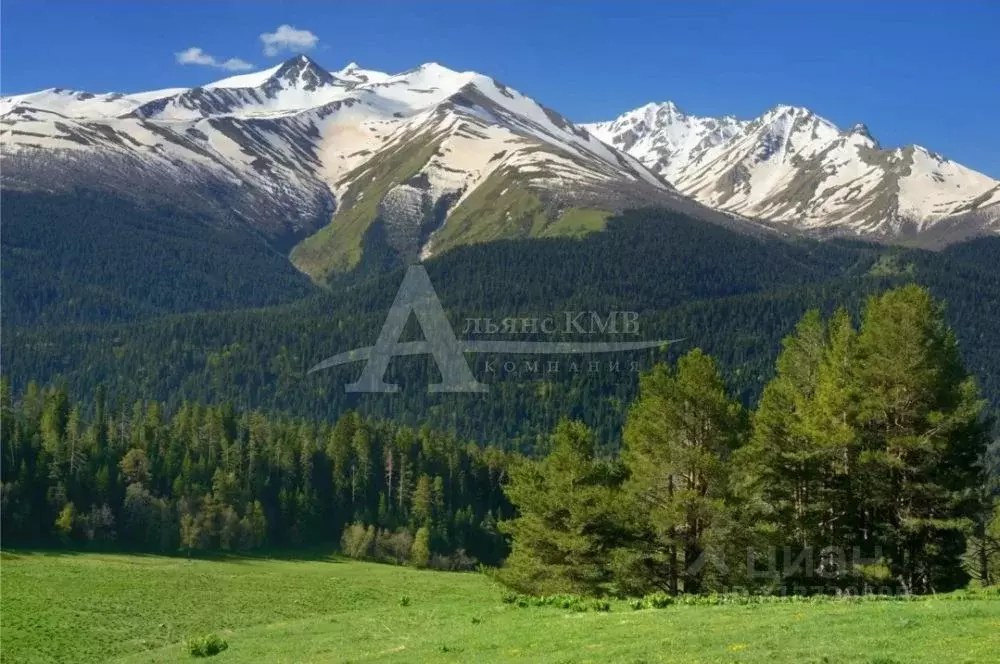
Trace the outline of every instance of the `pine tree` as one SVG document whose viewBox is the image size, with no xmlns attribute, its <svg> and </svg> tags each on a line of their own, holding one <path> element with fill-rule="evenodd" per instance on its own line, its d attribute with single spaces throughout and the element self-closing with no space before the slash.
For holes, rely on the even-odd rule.
<svg viewBox="0 0 1000 664">
<path fill-rule="evenodd" d="M 602 592 L 611 581 L 610 552 L 621 536 L 621 526 L 615 512 L 617 487 L 609 465 L 595 458 L 593 433 L 581 423 L 562 421 L 550 439 L 551 453 L 540 461 L 524 460 L 512 468 L 506 493 L 519 512 L 516 518 L 502 522 L 499 528 L 512 537 L 512 550 L 501 573 L 505 583 L 524 591 L 544 594 L 566 592 L 593 594 Z"/>
<path fill-rule="evenodd" d="M 942 308 L 923 287 L 907 286 L 868 301 L 858 340 L 860 395 L 858 422 L 862 442 L 861 471 L 867 480 L 863 509 L 868 521 L 862 525 L 889 558 L 892 574 L 905 590 L 923 592 L 953 588 L 966 582 L 958 561 L 964 549 L 963 522 L 975 514 L 974 488 L 984 480 L 977 465 L 987 445 L 987 431 L 981 416 L 984 406 L 975 383 L 963 365 L 954 335 L 944 321 Z"/>
<path fill-rule="evenodd" d="M 640 514 L 646 515 L 653 536 L 646 567 L 672 592 L 678 592 L 680 580 L 686 593 L 701 590 L 705 565 L 713 558 L 717 568 L 724 567 L 722 544 L 726 535 L 728 483 L 727 458 L 743 439 L 743 416 L 739 405 L 729 397 L 713 360 L 696 349 L 679 359 L 675 372 L 660 364 L 640 379 L 640 396 L 629 412 L 624 434 L 624 462 L 631 476 L 625 487 Z"/>
<path fill-rule="evenodd" d="M 742 490 L 742 499 L 753 506 L 753 515 L 749 518 L 771 546 L 792 546 L 803 549 L 817 541 L 824 510 L 816 495 L 822 477 L 823 455 L 820 445 L 810 429 L 819 374 L 826 352 L 826 327 L 818 311 L 810 311 L 801 320 L 793 333 L 783 341 L 783 350 L 776 363 L 776 376 L 765 387 L 757 410 L 752 419 L 751 442 L 738 455 L 735 465 L 746 470 Z"/>
</svg>

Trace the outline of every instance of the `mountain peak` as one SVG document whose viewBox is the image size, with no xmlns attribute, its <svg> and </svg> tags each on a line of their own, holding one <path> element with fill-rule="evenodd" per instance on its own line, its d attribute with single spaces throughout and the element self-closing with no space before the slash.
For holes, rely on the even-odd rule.
<svg viewBox="0 0 1000 664">
<path fill-rule="evenodd" d="M 856 123 L 850 127 L 852 128 L 843 133 L 848 136 L 859 136 L 871 142 L 874 147 L 878 148 L 879 144 L 870 131 L 866 124 L 862 123 Z"/>
<path fill-rule="evenodd" d="M 633 111 L 636 115 L 653 116 L 658 116 L 662 115 L 668 117 L 685 115 L 673 101 L 668 100 L 663 102 L 652 102 L 638 108 Z"/>
<path fill-rule="evenodd" d="M 815 115 L 810 109 L 791 105 L 779 104 L 768 111 L 765 116 L 777 117 L 788 116 L 802 116 L 807 117 Z"/>
<path fill-rule="evenodd" d="M 624 151 L 673 184 L 681 192 L 706 205 L 737 214 L 796 225 L 808 230 L 833 229 L 839 232 L 892 236 L 900 229 L 885 223 L 897 215 L 917 224 L 930 224 L 957 212 L 976 209 L 990 201 L 997 181 L 964 168 L 916 145 L 884 152 L 865 125 L 859 123 L 844 131 L 808 108 L 784 104 L 776 105 L 754 120 L 685 116 L 670 102 L 643 105 L 611 121 L 588 125 L 599 138 Z"/>
<path fill-rule="evenodd" d="M 269 79 L 268 83 L 276 82 L 288 84 L 295 87 L 301 82 L 303 89 L 310 90 L 334 83 L 334 76 L 306 55 L 298 55 L 283 62 Z M 287 87 L 285 84 L 279 87 Z"/>
<path fill-rule="evenodd" d="M 443 76 L 453 76 L 462 73 L 434 61 L 422 64 L 412 72 L 438 77 Z"/>
<path fill-rule="evenodd" d="M 685 115 L 677 105 L 672 101 L 668 100 L 657 105 L 657 110 L 659 114 L 670 116 L 681 116 Z"/>
</svg>

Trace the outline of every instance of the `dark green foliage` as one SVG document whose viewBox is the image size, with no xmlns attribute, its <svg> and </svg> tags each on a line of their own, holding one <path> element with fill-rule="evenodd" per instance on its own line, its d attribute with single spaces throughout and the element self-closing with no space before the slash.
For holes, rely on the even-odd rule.
<svg viewBox="0 0 1000 664">
<path fill-rule="evenodd" d="M 605 355 L 597 360 L 618 363 L 621 371 L 572 372 L 594 357 L 561 357 L 558 372 L 546 372 L 544 357 L 539 371 L 526 371 L 521 357 L 470 355 L 475 375 L 492 386 L 489 395 L 429 395 L 424 387 L 437 372 L 426 357 L 396 358 L 390 366 L 389 377 L 405 386 L 397 395 L 346 395 L 342 386 L 357 379 L 359 364 L 305 375 L 312 364 L 338 352 L 370 345 L 378 335 L 403 273 L 345 276 L 325 294 L 287 305 L 261 310 L 189 314 L 124 325 L 31 328 L 4 324 L 5 371 L 19 390 L 31 379 L 49 382 L 61 379 L 74 394 L 86 394 L 102 383 L 117 399 L 157 399 L 175 409 L 184 399 L 331 420 L 354 408 L 365 415 L 448 431 L 467 439 L 528 452 L 564 417 L 581 420 L 594 430 L 603 449 L 614 450 L 621 435 L 626 405 L 635 398 L 639 373 L 627 371 L 633 360 L 644 370 L 698 346 L 715 358 L 728 385 L 744 406 L 754 405 L 771 373 L 782 340 L 806 311 L 815 308 L 828 313 L 841 304 L 856 316 L 867 296 L 912 279 L 928 285 L 935 296 L 949 300 L 948 317 L 959 338 L 966 363 L 994 404 L 1000 394 L 1000 331 L 995 312 L 1000 310 L 1000 283 L 986 249 L 954 248 L 940 254 L 857 243 L 751 239 L 677 214 L 643 211 L 610 220 L 608 230 L 580 240 L 558 239 L 511 241 L 459 248 L 427 263 L 429 274 L 459 337 L 463 338 L 466 318 L 562 315 L 562 311 L 639 311 L 641 339 L 685 338 L 669 350 Z M 871 268 L 886 254 L 914 269 L 898 274 L 872 277 Z M 487 361 L 500 368 L 508 360 L 517 361 L 517 373 L 487 372 Z M 623 339 L 624 335 L 591 335 L 588 340 Z"/>
<path fill-rule="evenodd" d="M 410 559 L 414 532 L 424 540 L 429 565 L 467 569 L 480 560 L 494 565 L 502 559 L 506 547 L 495 529 L 496 520 L 509 516 L 510 509 L 500 487 L 508 460 L 505 453 L 464 443 L 448 435 L 360 418 L 351 412 L 332 425 L 234 410 L 231 406 L 204 406 L 185 403 L 172 412 L 157 402 L 138 402 L 131 406 L 107 404 L 100 389 L 89 401 L 73 402 L 62 388 L 40 389 L 32 383 L 23 395 L 14 395 L 5 380 L 0 387 L 2 414 L 2 512 L 5 542 L 79 546 L 111 546 L 148 551 L 224 551 L 340 543 L 346 555 L 404 564 Z M 414 517 L 417 478 L 433 477 L 429 513 L 418 520 Z"/>
<path fill-rule="evenodd" d="M 495 522 L 513 515 L 500 486 L 522 509 L 503 529 L 515 538 L 505 580 L 530 592 L 616 593 L 699 590 L 747 580 L 733 576 L 674 578 L 699 559 L 722 562 L 731 549 L 787 547 L 794 553 L 827 545 L 868 547 L 859 582 L 877 587 L 886 582 L 916 592 L 953 587 L 966 579 L 958 562 L 968 540 L 986 541 L 990 488 L 975 468 L 986 441 L 983 408 L 966 365 L 994 404 L 1000 389 L 1000 282 L 995 269 L 996 242 L 984 239 L 939 254 L 859 243 L 754 239 L 673 214 L 642 210 L 613 219 L 607 231 L 579 240 L 532 240 L 463 247 L 426 264 L 460 339 L 468 319 L 560 316 L 565 311 L 639 311 L 642 338 L 686 339 L 669 349 L 601 357 L 621 371 L 580 371 L 592 357 L 559 357 L 562 371 L 487 372 L 511 358 L 476 356 L 473 371 L 491 387 L 487 395 L 427 394 L 437 372 L 424 357 L 395 359 L 386 378 L 405 387 L 394 395 L 354 395 L 342 390 L 360 371 L 355 365 L 307 375 L 308 366 L 334 353 L 373 343 L 403 273 L 345 275 L 327 293 L 269 309 L 171 315 L 137 323 L 25 327 L 25 321 L 94 320 L 44 305 L 34 314 L 4 320 L 5 367 L 21 397 L 4 388 L 3 473 L 4 528 L 16 540 L 190 551 L 340 542 L 348 555 L 443 568 L 469 568 L 469 556 L 498 563 L 505 550 Z M 639 373 L 628 368 L 674 361 L 695 346 L 712 356 L 692 355 L 676 370 L 651 371 L 635 409 Z M 505 454 L 462 443 L 465 439 L 549 456 L 508 466 Z M 744 447 L 744 421 L 739 407 L 756 410 L 750 444 Z M 612 460 L 629 413 L 624 464 Z M 662 490 L 663 481 L 689 475 L 676 495 Z M 869 297 L 914 280 L 928 287 L 898 289 L 865 305 Z M 684 428 L 712 431 L 692 447 Z M 63 386 L 43 391 L 28 384 L 33 377 Z M 837 562 L 828 557 L 806 563 L 825 570 Z M 771 577 L 771 590 L 797 581 Z M 948 298 L 943 313 L 930 296 Z M 176 301 L 156 311 L 184 310 Z M 537 334 L 519 339 L 567 339 Z"/>
<path fill-rule="evenodd" d="M 744 441 L 745 421 L 741 408 L 730 397 L 712 359 L 697 349 L 680 358 L 675 371 L 661 365 L 641 377 L 639 399 L 630 407 L 625 429 L 623 459 L 630 478 L 624 488 L 629 511 L 641 533 L 631 548 L 635 553 L 618 572 L 618 577 L 630 579 L 631 591 L 659 588 L 675 593 L 682 587 L 685 593 L 697 592 L 711 568 L 706 566 L 731 537 L 732 521 L 726 502 L 729 497 L 729 455 Z"/>
<path fill-rule="evenodd" d="M 5 325 L 60 325 L 134 320 L 173 313 L 271 305 L 307 296 L 316 289 L 264 237 L 236 224 L 224 228 L 176 208 L 158 205 L 140 206 L 125 199 L 89 190 L 70 194 L 40 194 L 5 190 L 3 194 L 3 316 Z"/>
<path fill-rule="evenodd" d="M 512 537 L 513 547 L 501 575 L 503 582 L 517 589 L 535 593 L 546 592 L 600 594 L 612 578 L 608 558 L 614 543 L 622 538 L 623 530 L 617 509 L 616 490 L 620 480 L 611 464 L 595 458 L 595 443 L 592 432 L 578 422 L 562 422 L 551 438 L 551 453 L 540 461 L 523 460 L 512 467 L 505 493 L 519 511 L 515 519 L 501 523 L 501 530 Z"/>
<path fill-rule="evenodd" d="M 868 301 L 860 329 L 856 333 L 846 312 L 839 312 L 827 323 L 814 313 L 802 320 L 778 361 L 778 375 L 768 385 L 755 416 L 753 439 L 738 460 L 747 471 L 748 490 L 742 498 L 753 505 L 753 524 L 770 544 L 807 556 L 799 574 L 814 578 L 832 565 L 842 566 L 842 552 L 853 552 L 871 562 L 854 571 L 865 585 L 897 584 L 907 592 L 927 592 L 960 586 L 967 580 L 958 562 L 966 546 L 963 531 L 979 509 L 975 488 L 986 483 L 979 462 L 986 449 L 987 431 L 981 415 L 985 405 L 962 363 L 953 332 L 946 326 L 939 307 L 925 289 L 909 285 Z M 828 546 L 840 552 L 823 557 Z"/>
<path fill-rule="evenodd" d="M 785 343 L 775 377 L 767 384 L 747 442 L 745 417 L 729 395 L 712 359 L 697 349 L 679 359 L 676 368 L 658 367 L 642 377 L 639 398 L 628 411 L 622 469 L 595 458 L 592 436 L 582 425 L 560 424 L 546 458 L 514 465 L 506 492 L 519 514 L 500 528 L 512 536 L 512 552 L 499 577 L 514 589 L 535 594 L 554 592 L 632 595 L 655 589 L 685 596 L 737 586 L 797 593 L 855 592 L 932 593 L 964 586 L 970 554 L 981 578 L 989 578 L 990 565 L 982 488 L 990 485 L 981 465 L 989 436 L 976 383 L 962 365 L 955 338 L 928 290 L 911 284 L 870 299 L 857 332 L 848 313 L 839 309 L 828 322 L 815 311 L 806 315 Z M 759 557 L 767 558 L 767 570 L 753 566 Z"/>
</svg>

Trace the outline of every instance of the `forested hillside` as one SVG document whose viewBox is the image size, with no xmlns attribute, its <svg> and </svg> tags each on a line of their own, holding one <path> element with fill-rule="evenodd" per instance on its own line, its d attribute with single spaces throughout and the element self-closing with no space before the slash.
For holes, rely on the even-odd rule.
<svg viewBox="0 0 1000 664">
<path fill-rule="evenodd" d="M 89 190 L 58 194 L 34 193 L 3 190 L 3 321 L 5 325 L 63 325 L 73 323 L 105 323 L 145 319 L 172 313 L 271 305 L 300 298 L 315 290 L 311 283 L 288 263 L 281 238 L 268 238 L 234 221 L 227 224 L 158 202 L 141 205 L 123 197 Z"/>
<path fill-rule="evenodd" d="M 634 360 L 642 369 L 698 346 L 718 359 L 726 382 L 745 406 L 754 404 L 771 375 L 780 340 L 810 307 L 830 313 L 838 304 L 857 314 L 866 297 L 896 285 L 916 281 L 947 302 L 946 318 L 955 327 L 963 356 L 992 404 L 1000 403 L 1000 275 L 994 270 L 1000 239 L 983 239 L 938 253 L 859 243 L 754 238 L 672 213 L 641 210 L 610 220 L 607 231 L 581 238 L 508 241 L 457 249 L 425 264 L 459 338 L 469 336 L 466 319 L 562 315 L 564 311 L 638 312 L 641 339 L 684 339 L 668 349 L 590 357 L 562 357 L 558 369 L 531 371 L 516 357 L 469 356 L 475 375 L 492 386 L 488 395 L 439 395 L 426 393 L 430 367 L 428 357 L 395 358 L 389 372 L 408 387 L 395 395 L 348 395 L 342 386 L 357 379 L 359 364 L 306 375 L 306 369 L 327 356 L 374 343 L 403 276 L 401 268 L 382 274 L 363 270 L 332 284 L 328 292 L 272 308 L 173 315 L 133 323 L 35 326 L 4 324 L 5 373 L 17 390 L 31 380 L 62 383 L 73 397 L 85 397 L 101 384 L 115 400 L 156 399 L 172 410 L 184 399 L 332 421 L 351 408 L 375 416 L 452 432 L 462 438 L 528 451 L 564 416 L 579 418 L 595 429 L 603 446 L 617 447 L 626 406 L 636 395 L 638 372 L 626 370 Z M 572 371 L 593 358 L 603 363 L 601 372 Z M 517 371 L 487 370 L 511 360 L 517 361 Z M 539 339 L 541 335 L 502 338 Z"/>
<path fill-rule="evenodd" d="M 829 318 L 810 310 L 787 338 L 758 405 L 748 409 L 732 396 L 711 357 L 697 348 L 641 374 L 639 396 L 627 406 L 620 454 L 607 454 L 587 425 L 562 419 L 530 458 L 460 441 L 450 434 L 344 415 L 333 424 L 185 402 L 174 410 L 156 402 L 110 402 L 100 387 L 89 401 L 73 401 L 61 387 L 40 389 L 33 382 L 19 395 L 0 384 L 3 528 L 9 542 L 192 552 L 339 543 L 344 555 L 449 569 L 504 563 L 498 577 L 516 590 L 536 594 L 636 595 L 720 592 L 736 587 L 767 593 L 889 592 L 928 593 L 963 587 L 970 578 L 989 586 L 1000 573 L 1000 528 L 995 477 L 983 461 L 991 441 L 985 402 L 961 358 L 955 336 L 928 290 L 911 284 L 869 299 L 859 320 L 840 307 Z"/>
</svg>

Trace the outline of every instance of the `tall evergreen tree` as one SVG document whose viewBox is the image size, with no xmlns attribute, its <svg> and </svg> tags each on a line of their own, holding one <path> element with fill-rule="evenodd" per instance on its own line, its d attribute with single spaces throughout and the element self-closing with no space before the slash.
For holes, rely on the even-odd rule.
<svg viewBox="0 0 1000 664">
<path fill-rule="evenodd" d="M 981 415 L 984 407 L 975 382 L 963 365 L 954 335 L 944 321 L 942 308 L 923 287 L 907 286 L 868 301 L 858 340 L 860 402 L 857 422 L 862 442 L 861 469 L 865 482 L 860 527 L 865 539 L 877 541 L 889 559 L 893 576 L 906 591 L 930 591 L 956 587 L 965 582 L 958 560 L 964 549 L 963 522 L 975 514 L 975 487 L 984 480 L 979 463 L 988 443 L 987 430 Z"/>
<path fill-rule="evenodd" d="M 551 452 L 541 461 L 525 460 L 511 468 L 506 493 L 518 510 L 517 518 L 499 523 L 501 531 L 512 536 L 512 550 L 500 575 L 506 583 L 527 592 L 542 593 L 574 592 L 591 594 L 603 592 L 611 580 L 609 562 L 612 548 L 620 536 L 614 508 L 616 480 L 608 463 L 596 459 L 593 433 L 581 423 L 562 421 L 550 439 Z"/>
<path fill-rule="evenodd" d="M 640 396 L 629 412 L 624 433 L 625 448 L 623 458 L 629 474 L 626 490 L 639 514 L 646 516 L 652 536 L 644 565 L 672 591 L 696 592 L 701 588 L 707 564 L 714 558 L 716 569 L 725 566 L 722 548 L 727 528 L 728 456 L 742 441 L 744 420 L 740 406 L 729 396 L 712 358 L 697 349 L 680 358 L 675 371 L 660 365 L 640 378 Z"/>
</svg>

